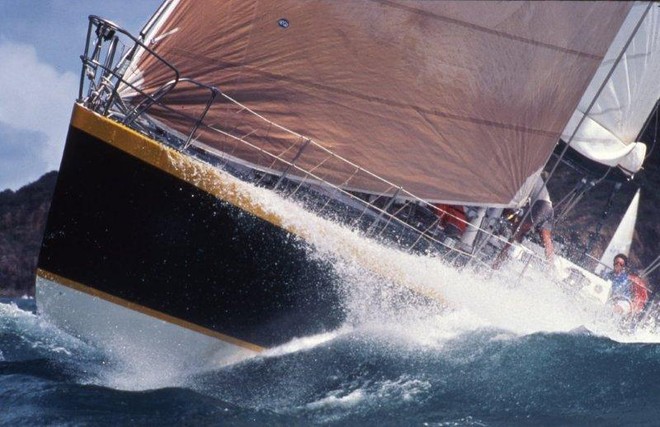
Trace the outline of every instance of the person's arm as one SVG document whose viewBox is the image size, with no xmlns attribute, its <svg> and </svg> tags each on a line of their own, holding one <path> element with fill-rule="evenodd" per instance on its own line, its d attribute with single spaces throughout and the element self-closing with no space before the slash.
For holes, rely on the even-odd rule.
<svg viewBox="0 0 660 427">
<path fill-rule="evenodd" d="M 550 230 L 542 229 L 539 231 L 545 250 L 546 259 L 551 263 L 554 259 L 554 249 L 552 241 L 551 234 Z"/>
<path fill-rule="evenodd" d="M 507 241 L 493 264 L 492 268 L 496 270 L 501 266 L 502 262 L 506 259 L 508 252 L 509 248 L 511 247 L 513 242 L 520 243 L 525 235 L 529 232 L 532 226 L 532 222 L 528 220 L 517 226 L 514 233 Z"/>
</svg>

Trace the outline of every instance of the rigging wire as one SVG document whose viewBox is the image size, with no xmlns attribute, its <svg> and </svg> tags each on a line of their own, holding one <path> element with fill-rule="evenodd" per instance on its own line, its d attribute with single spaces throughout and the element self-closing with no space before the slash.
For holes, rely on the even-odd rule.
<svg viewBox="0 0 660 427">
<path fill-rule="evenodd" d="M 620 62 L 636 34 L 641 26 L 652 6 L 652 3 L 649 4 L 630 35 L 626 43 L 617 57 L 605 78 L 596 92 L 589 105 L 582 115 L 582 117 L 573 131 L 570 137 L 562 151 L 559 157 L 563 158 L 574 139 L 577 132 L 591 111 L 597 100 Z M 557 160 L 551 170 L 546 181 L 550 179 L 556 170 L 560 162 Z"/>
<path fill-rule="evenodd" d="M 652 7 L 652 3 L 649 3 L 627 40 L 607 74 L 600 85 L 582 116 L 562 150 L 557 161 L 554 164 L 545 181 L 547 183 L 551 179 L 564 156 L 571 145 L 578 131 L 595 105 L 597 100 L 604 89 L 609 82 L 611 77 L 624 55 Z M 531 203 L 530 207 L 525 213 L 512 234 L 514 235 L 519 232 L 522 225 L 531 213 Z M 537 199 L 542 189 L 536 192 L 531 199 L 532 204 Z"/>
<path fill-rule="evenodd" d="M 621 187 L 621 183 L 617 182 L 614 186 L 611 192 L 605 207 L 597 224 L 595 231 L 591 235 L 587 243 L 582 259 L 583 261 L 587 255 L 591 250 L 593 246 L 600 237 L 600 233 L 605 220 L 609 215 L 615 195 L 619 191 Z"/>
<path fill-rule="evenodd" d="M 650 263 L 640 274 L 641 277 L 646 278 L 655 270 L 659 267 L 660 267 L 660 255 L 657 256 L 655 260 Z"/>
<path fill-rule="evenodd" d="M 660 104 L 660 100 L 659 100 L 654 108 L 655 114 L 655 123 L 654 134 L 652 144 L 650 149 L 647 153 L 645 157 L 645 160 L 649 158 L 653 152 L 655 148 L 657 140 L 658 130 L 658 119 L 660 115 L 660 109 L 658 108 Z M 643 132 L 645 132 L 647 127 L 650 123 L 650 120 L 644 128 Z"/>
</svg>

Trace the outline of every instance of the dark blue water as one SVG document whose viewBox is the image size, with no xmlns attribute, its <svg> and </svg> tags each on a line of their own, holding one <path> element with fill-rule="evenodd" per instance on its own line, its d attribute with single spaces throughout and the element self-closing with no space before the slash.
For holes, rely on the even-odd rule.
<svg viewBox="0 0 660 427">
<path fill-rule="evenodd" d="M 184 373 L 162 368 L 121 352 L 93 347 L 62 332 L 30 311 L 34 309 L 33 300 L 4 301 L 0 306 L 0 424 L 6 425 L 341 425 L 503 426 L 528 425 L 660 425 L 660 346 L 655 344 L 622 344 L 603 337 L 574 333 L 535 333 L 520 336 L 500 330 L 479 328 L 431 344 L 382 325 L 378 328 L 347 328 L 316 340 L 316 344 L 292 346 L 231 366 Z"/>
</svg>

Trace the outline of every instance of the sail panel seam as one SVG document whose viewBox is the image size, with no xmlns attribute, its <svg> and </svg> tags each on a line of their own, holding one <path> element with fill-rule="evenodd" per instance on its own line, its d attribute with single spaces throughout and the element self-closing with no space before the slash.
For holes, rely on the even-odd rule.
<svg viewBox="0 0 660 427">
<path fill-rule="evenodd" d="M 560 131 L 555 131 L 531 128 L 520 125 L 497 122 L 489 120 L 466 116 L 462 116 L 441 111 L 427 109 L 419 106 L 362 94 L 337 87 L 332 87 L 313 82 L 292 78 L 277 74 L 271 73 L 252 67 L 240 64 L 223 61 L 217 61 L 206 58 L 207 62 L 227 68 L 241 68 L 246 71 L 249 71 L 267 78 L 321 90 L 332 93 L 338 93 L 366 101 L 377 103 L 391 107 L 404 108 L 413 109 L 419 113 L 476 124 L 485 125 L 492 127 L 511 130 L 550 137 L 558 137 Z M 190 52 L 176 49 L 172 51 L 184 58 L 196 59 L 198 61 L 203 62 L 202 58 L 192 55 Z M 244 74 L 243 70 L 240 74 Z"/>
<path fill-rule="evenodd" d="M 394 8 L 407 11 L 416 14 L 431 18 L 485 33 L 535 46 L 542 47 L 557 51 L 591 59 L 602 60 L 604 56 L 567 48 L 507 33 L 484 27 L 478 25 L 436 14 L 409 6 L 404 5 L 385 0 L 370 0 L 370 1 Z"/>
</svg>

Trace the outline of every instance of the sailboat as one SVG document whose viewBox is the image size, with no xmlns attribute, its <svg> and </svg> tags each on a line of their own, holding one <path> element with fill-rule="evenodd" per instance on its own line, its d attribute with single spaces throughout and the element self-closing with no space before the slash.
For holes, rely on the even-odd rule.
<svg viewBox="0 0 660 427">
<path fill-rule="evenodd" d="M 594 273 L 599 274 L 603 272 L 606 265 L 608 268 L 612 261 L 617 254 L 623 254 L 628 256 L 631 248 L 638 210 L 639 206 L 640 190 L 637 190 L 614 234 L 609 242 L 600 259 L 599 263 L 596 267 Z"/>
<path fill-rule="evenodd" d="M 39 258 L 36 283 L 38 311 L 62 328 L 85 339 L 118 344 L 139 343 L 140 351 L 171 355 L 184 363 L 232 363 L 301 336 L 331 330 L 342 323 L 341 297 L 332 264 L 309 254 L 316 242 L 329 234 L 356 233 L 372 243 L 460 265 L 484 265 L 507 237 L 499 229 L 501 209 L 522 207 L 530 197 L 529 185 L 541 172 L 576 110 L 587 118 L 594 108 L 580 110 L 581 100 L 629 15 L 640 7 L 626 2 L 575 2 L 275 1 L 205 1 L 166 0 L 137 36 L 107 20 L 91 15 L 86 41 L 80 83 Z M 358 247 L 351 254 L 357 263 L 401 285 L 401 292 L 443 305 L 442 289 L 423 289 Z M 435 213 L 438 205 L 465 206 L 468 240 L 448 236 Z M 298 208 L 324 219 L 324 230 L 300 226 L 281 212 Z M 644 14 L 635 23 L 645 20 L 651 5 L 643 4 Z"/>
</svg>

